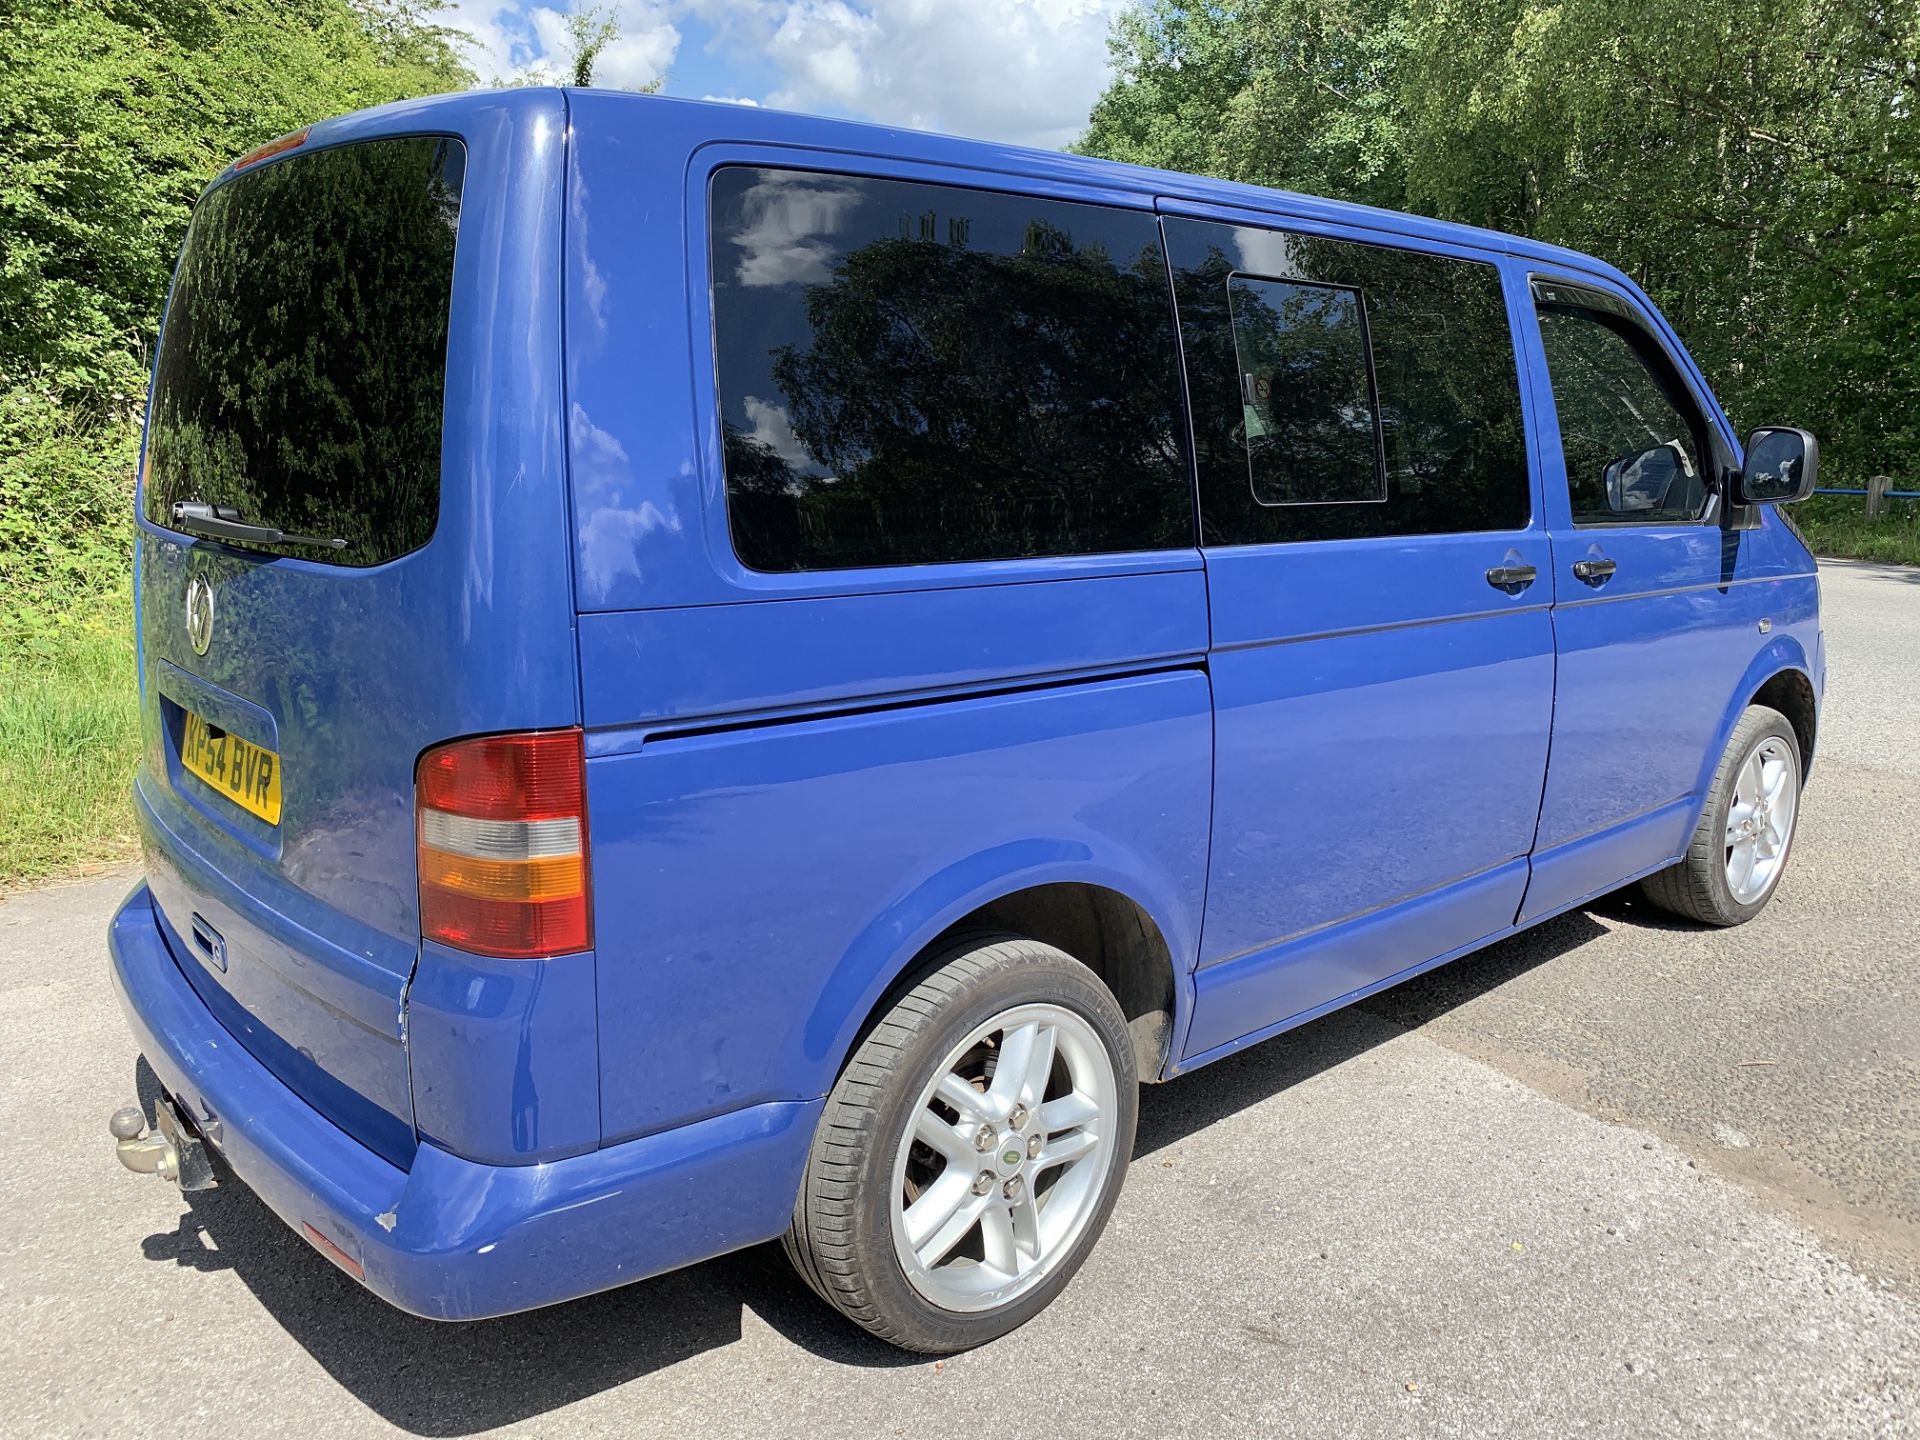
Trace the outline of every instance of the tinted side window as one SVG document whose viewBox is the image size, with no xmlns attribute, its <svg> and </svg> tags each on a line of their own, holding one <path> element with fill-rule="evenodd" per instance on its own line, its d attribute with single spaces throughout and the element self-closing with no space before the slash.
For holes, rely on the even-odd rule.
<svg viewBox="0 0 1920 1440">
<path fill-rule="evenodd" d="M 1264 505 L 1384 501 L 1385 480 L 1378 447 L 1378 422 L 1361 301 L 1354 290 L 1234 277 L 1228 283 L 1250 477 L 1255 498 Z"/>
<path fill-rule="evenodd" d="M 196 207 L 179 261 L 155 369 L 145 485 L 145 516 L 169 527 L 175 501 L 201 501 L 235 509 L 246 522 L 348 542 L 343 549 L 288 546 L 304 559 L 353 565 L 381 564 L 426 544 L 438 522 L 443 408 L 455 251 L 464 173 L 464 150 L 458 141 L 423 136 L 352 143 L 271 162 L 208 193 Z"/>
<path fill-rule="evenodd" d="M 730 530 L 741 561 L 759 570 L 790 571 L 1142 550 L 1192 544 L 1193 524 L 1172 317 L 1156 223 L 1148 214 L 912 182 L 765 168 L 726 167 L 711 181 L 714 336 Z"/>
<path fill-rule="evenodd" d="M 1709 494 L 1702 471 L 1702 458 L 1709 456 L 1699 415 L 1658 346 L 1628 318 L 1598 310 L 1542 301 L 1538 308 L 1540 330 L 1553 392 L 1574 523 L 1579 524 L 1689 522 L 1702 516 Z"/>
<path fill-rule="evenodd" d="M 1527 525 L 1531 507 L 1516 361 L 1498 271 L 1483 263 L 1265 229 L 1172 218 L 1165 226 L 1175 279 L 1197 451 L 1203 541 L 1217 545 L 1515 529 Z M 1290 458 L 1289 489 L 1259 479 L 1267 437 L 1253 433 L 1246 397 L 1249 383 L 1237 326 L 1242 293 L 1256 285 L 1277 285 L 1280 297 L 1312 287 L 1347 296 L 1370 362 L 1380 475 L 1370 493 L 1361 494 L 1360 446 L 1350 438 L 1336 451 L 1308 444 Z M 1335 387 L 1326 372 L 1295 368 L 1282 386 L 1278 371 L 1268 371 L 1269 388 L 1291 390 L 1281 404 L 1320 416 L 1315 428 L 1295 422 L 1295 434 L 1310 439 L 1359 431 L 1362 412 L 1352 374 Z M 1348 306 L 1322 300 L 1318 318 L 1331 330 Z"/>
</svg>

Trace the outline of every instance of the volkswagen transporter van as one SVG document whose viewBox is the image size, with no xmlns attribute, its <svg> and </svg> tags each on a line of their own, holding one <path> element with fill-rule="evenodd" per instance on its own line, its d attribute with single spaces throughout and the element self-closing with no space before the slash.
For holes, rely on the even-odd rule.
<svg viewBox="0 0 1920 1440">
<path fill-rule="evenodd" d="M 164 1095 L 113 1117 L 123 1160 L 191 1187 L 235 1175 L 335 1264 L 397 1307 L 438 1319 L 496 1316 L 582 1295 L 777 1237 L 828 1304 L 901 1346 L 952 1351 L 1018 1326 L 1060 1293 L 1103 1231 L 1127 1169 L 1140 1085 L 1179 1075 L 1634 881 L 1661 907 L 1712 926 L 1750 920 L 1779 886 L 1816 737 L 1823 662 L 1814 561 L 1775 507 L 1809 492 L 1817 448 L 1794 428 L 1737 437 L 1673 331 L 1631 280 L 1602 262 L 1528 240 L 1224 182 L 834 121 L 595 91 L 505 90 L 406 103 L 317 124 L 237 161 L 200 199 L 182 249 L 153 369 L 136 543 L 145 875 L 110 927 L 113 981 Z"/>
</svg>

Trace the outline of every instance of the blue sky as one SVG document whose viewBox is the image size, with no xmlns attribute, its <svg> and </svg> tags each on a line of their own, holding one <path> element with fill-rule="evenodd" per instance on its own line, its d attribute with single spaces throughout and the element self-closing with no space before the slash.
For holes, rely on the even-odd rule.
<svg viewBox="0 0 1920 1440">
<path fill-rule="evenodd" d="M 1055 148 L 1075 139 L 1108 75 L 1105 39 L 1110 21 L 1126 0 L 620 0 L 620 36 L 601 57 L 596 79 L 605 84 L 636 85 L 663 74 L 666 94 L 722 98 Z M 473 38 L 469 61 L 485 80 L 564 58 L 564 15 L 578 0 L 453 0 L 444 17 Z"/>
</svg>

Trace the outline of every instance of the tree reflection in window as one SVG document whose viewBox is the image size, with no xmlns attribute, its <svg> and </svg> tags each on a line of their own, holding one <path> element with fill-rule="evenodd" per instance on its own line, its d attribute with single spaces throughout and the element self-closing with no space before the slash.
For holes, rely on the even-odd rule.
<svg viewBox="0 0 1920 1440">
<path fill-rule="evenodd" d="M 302 558 L 354 565 L 380 564 L 426 544 L 438 521 L 444 392 L 455 250 L 464 172 L 464 148 L 454 139 L 407 137 L 346 144 L 276 159 L 209 192 L 196 207 L 179 263 L 157 358 L 148 440 L 145 514 L 168 527 L 175 500 L 198 500 L 235 508 L 248 522 L 348 541 L 344 550 L 292 547 Z"/>
<path fill-rule="evenodd" d="M 1126 551 L 1191 544 L 1193 531 L 1174 336 L 1156 225 L 1145 213 L 888 180 L 729 167 L 713 179 L 714 319 L 730 522 L 736 551 L 753 568 L 782 571 Z"/>
<path fill-rule="evenodd" d="M 1361 300 L 1351 289 L 1235 277 L 1228 287 L 1241 396 L 1244 436 L 1254 496 L 1264 505 L 1382 501 L 1385 494 Z"/>
<path fill-rule="evenodd" d="M 1492 265 L 1465 259 L 1259 227 L 1172 217 L 1165 224 L 1180 318 L 1197 456 L 1203 540 L 1208 546 L 1518 529 L 1528 524 L 1531 499 L 1515 356 L 1500 276 Z M 1385 498 L 1381 504 L 1261 503 L 1249 485 L 1249 454 L 1233 308 L 1242 298 L 1229 288 L 1254 277 L 1297 286 L 1334 287 L 1360 296 L 1384 458 Z M 1344 403 L 1324 394 L 1304 397 L 1300 403 Z"/>
</svg>

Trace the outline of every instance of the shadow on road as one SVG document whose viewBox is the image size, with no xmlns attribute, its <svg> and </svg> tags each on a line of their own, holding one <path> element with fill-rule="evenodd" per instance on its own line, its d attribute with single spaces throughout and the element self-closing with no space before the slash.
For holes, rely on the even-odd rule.
<svg viewBox="0 0 1920 1440">
<path fill-rule="evenodd" d="M 1168 1083 L 1144 1088 L 1135 1156 L 1138 1160 L 1357 1056 L 1607 932 L 1594 915 L 1653 929 L 1683 924 L 1639 902 L 1612 895 L 1586 911 L 1573 911 L 1493 946 L 1427 972 L 1357 1004 L 1301 1026 Z"/>
<path fill-rule="evenodd" d="M 1821 557 L 1818 563 L 1823 568 L 1844 568 L 1861 572 L 1873 578 L 1888 582 L 1920 585 L 1920 567 L 1890 562 L 1866 561 Z"/>
<path fill-rule="evenodd" d="M 795 1344 L 831 1362 L 857 1366 L 897 1366 L 925 1362 L 884 1345 L 831 1313 L 792 1273 L 776 1245 L 764 1245 L 584 1300 L 495 1321 L 446 1324 L 415 1319 L 386 1305 L 343 1275 L 273 1215 L 243 1184 L 187 1195 L 178 1228 L 142 1242 L 147 1259 L 205 1271 L 231 1269 L 282 1326 L 354 1397 L 392 1424 L 421 1436 L 464 1436 L 550 1412 L 739 1340 L 749 1313 Z M 1576 912 L 1286 1034 L 1283 1043 L 1259 1044 L 1184 1078 L 1143 1089 L 1136 1161 L 1279 1094 L 1604 933 L 1591 914 Z M 1632 902 L 1611 897 L 1593 910 L 1619 923 L 1666 924 Z M 150 1109 L 159 1084 L 143 1060 L 135 1076 L 142 1102 Z"/>
</svg>

